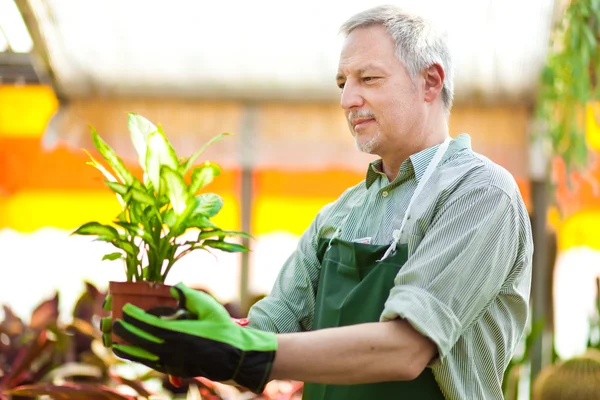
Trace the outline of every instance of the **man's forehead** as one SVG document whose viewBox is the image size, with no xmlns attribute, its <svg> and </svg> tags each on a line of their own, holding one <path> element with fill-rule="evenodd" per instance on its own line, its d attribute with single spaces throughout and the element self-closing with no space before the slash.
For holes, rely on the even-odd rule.
<svg viewBox="0 0 600 400">
<path fill-rule="evenodd" d="M 343 77 L 349 74 L 362 75 L 366 73 L 380 72 L 384 72 L 385 70 L 384 66 L 379 63 L 369 60 L 364 61 L 358 60 L 349 60 L 345 62 L 341 60 L 338 67 L 337 76 L 338 78 Z"/>
</svg>

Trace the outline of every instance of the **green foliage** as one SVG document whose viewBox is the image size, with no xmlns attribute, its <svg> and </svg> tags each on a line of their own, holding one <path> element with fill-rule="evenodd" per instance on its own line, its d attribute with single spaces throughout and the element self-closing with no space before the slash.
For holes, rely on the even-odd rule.
<svg viewBox="0 0 600 400">
<path fill-rule="evenodd" d="M 530 330 L 524 338 L 522 355 L 513 357 L 510 361 L 504 373 L 502 385 L 503 394 L 507 400 L 515 400 L 519 398 L 519 383 L 522 370 L 531 360 L 531 354 L 535 341 L 540 339 L 546 321 L 542 319 L 534 322 L 532 325 Z"/>
<path fill-rule="evenodd" d="M 590 318 L 590 326 L 588 338 L 587 343 L 587 347 L 596 349 L 600 351 L 600 278 L 596 278 L 596 294 L 594 315 Z"/>
<path fill-rule="evenodd" d="M 125 265 L 127 281 L 147 281 L 163 283 L 174 264 L 184 256 L 195 250 L 209 251 L 213 249 L 229 252 L 243 252 L 248 250 L 245 246 L 224 241 L 229 237 L 248 237 L 246 233 L 220 230 L 210 219 L 219 213 L 223 205 L 223 200 L 217 193 L 198 193 L 222 172 L 218 165 L 207 161 L 195 167 L 194 163 L 210 145 L 222 139 L 228 134 L 217 135 L 188 158 L 179 158 L 162 128 L 139 115 L 130 112 L 128 123 L 131 138 L 138 155 L 138 161 L 144 172 L 143 182 L 136 178 L 127 168 L 121 159 L 92 127 L 91 131 L 94 145 L 112 172 L 91 156 L 88 164 L 98 169 L 105 177 L 107 186 L 115 193 L 123 209 L 110 226 L 90 221 L 80 227 L 72 234 L 96 236 L 97 240 L 111 243 L 119 251 L 104 255 L 103 259 L 110 260 L 122 259 Z M 199 232 L 195 240 L 182 240 L 182 236 L 191 230 Z"/>
<path fill-rule="evenodd" d="M 600 0 L 572 0 L 553 38 L 553 46 L 542 74 L 539 96 L 536 108 L 537 127 L 535 133 L 537 138 L 542 137 L 550 144 L 553 154 L 563 159 L 569 171 L 578 168 L 584 167 L 588 159 L 588 149 L 585 134 L 585 121 L 586 105 L 593 101 L 600 99 L 600 87 L 597 82 L 600 75 Z"/>
</svg>

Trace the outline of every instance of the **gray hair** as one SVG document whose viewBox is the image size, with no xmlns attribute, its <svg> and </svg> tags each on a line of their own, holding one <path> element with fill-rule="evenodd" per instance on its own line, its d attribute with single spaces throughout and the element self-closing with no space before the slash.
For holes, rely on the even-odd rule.
<svg viewBox="0 0 600 400">
<path fill-rule="evenodd" d="M 341 27 L 339 32 L 347 36 L 357 28 L 375 25 L 382 25 L 392 37 L 396 43 L 398 59 L 406 66 L 413 79 L 422 71 L 434 64 L 439 64 L 444 71 L 445 75 L 442 92 L 442 99 L 448 115 L 452 106 L 454 93 L 452 61 L 446 35 L 434 27 L 432 23 L 420 16 L 411 14 L 396 6 L 384 5 L 368 9 L 352 16 Z"/>
</svg>

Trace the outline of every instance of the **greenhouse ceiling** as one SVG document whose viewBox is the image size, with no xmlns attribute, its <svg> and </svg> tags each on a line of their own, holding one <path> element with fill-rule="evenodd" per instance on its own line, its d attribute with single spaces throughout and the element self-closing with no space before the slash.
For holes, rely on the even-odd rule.
<svg viewBox="0 0 600 400">
<path fill-rule="evenodd" d="M 352 14 L 380 3 L 368 0 L 328 1 L 306 0 L 301 2 L 224 0 L 220 1 L 178 0 L 15 0 L 34 39 L 36 53 L 50 72 L 55 89 L 60 96 L 70 98 L 97 96 L 159 96 L 205 98 L 336 100 L 339 96 L 334 80 L 341 41 L 338 31 L 339 25 Z M 408 1 L 387 1 L 430 17 L 447 29 L 455 61 L 457 101 L 531 101 L 548 48 L 550 30 L 556 10 L 553 0 L 412 0 Z"/>
</svg>

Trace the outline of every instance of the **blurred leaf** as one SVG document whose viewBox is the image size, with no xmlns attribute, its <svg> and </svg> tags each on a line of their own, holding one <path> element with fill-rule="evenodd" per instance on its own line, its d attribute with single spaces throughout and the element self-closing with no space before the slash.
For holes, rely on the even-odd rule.
<svg viewBox="0 0 600 400">
<path fill-rule="evenodd" d="M 533 322 L 531 330 L 525 339 L 525 349 L 523 359 L 530 359 L 530 354 L 535 342 L 540 339 L 545 326 L 545 321 L 543 318 Z"/>
<path fill-rule="evenodd" d="M 150 195 L 143 190 L 136 188 L 131 188 L 130 191 L 132 195 L 132 198 L 139 202 L 139 203 L 152 206 L 155 204 L 155 198 Z"/>
<path fill-rule="evenodd" d="M 227 237 L 242 237 L 252 239 L 254 238 L 251 235 L 244 232 L 238 231 L 226 231 L 218 229 L 213 229 L 215 230 L 205 231 L 201 232 L 198 236 L 198 240 L 207 239 L 213 237 L 218 237 L 221 239 Z"/>
<path fill-rule="evenodd" d="M 138 237 L 142 238 L 145 242 L 154 247 L 154 241 L 151 235 L 147 232 L 141 227 L 137 224 L 127 223 L 128 222 L 115 221 L 114 223 L 124 228 L 131 236 Z"/>
<path fill-rule="evenodd" d="M 14 396 L 42 396 L 46 395 L 59 400 L 83 399 L 90 400 L 135 400 L 135 397 L 122 394 L 113 389 L 103 385 L 93 384 L 84 384 L 66 383 L 59 385 L 45 384 L 24 385 L 5 392 Z"/>
<path fill-rule="evenodd" d="M 164 219 L 164 223 L 170 227 L 176 226 L 175 225 L 177 221 L 177 217 L 173 209 L 169 209 L 165 214 Z"/>
<path fill-rule="evenodd" d="M 223 199 L 219 195 L 212 193 L 207 193 L 196 196 L 197 205 L 192 215 L 201 214 L 209 218 L 210 218 L 218 214 L 221 209 L 223 205 Z"/>
<path fill-rule="evenodd" d="M 135 177 L 131 173 L 126 167 L 122 160 L 118 157 L 114 151 L 98 134 L 93 127 L 91 127 L 92 135 L 93 142 L 95 146 L 100 153 L 109 164 L 121 182 L 131 186 L 135 180 Z"/>
<path fill-rule="evenodd" d="M 214 180 L 214 178 L 221 174 L 221 168 L 217 165 L 208 161 L 200 167 L 193 170 L 189 192 L 191 195 L 195 195 L 199 190 L 203 188 Z"/>
<path fill-rule="evenodd" d="M 53 381 L 58 380 L 62 381 L 66 378 L 79 377 L 91 377 L 99 379 L 103 377 L 103 371 L 99 367 L 83 363 L 73 362 L 68 362 L 61 365 L 54 369 L 48 374 L 44 377 L 44 380 L 49 381 Z"/>
<path fill-rule="evenodd" d="M 0 333 L 4 333 L 10 336 L 16 336 L 21 334 L 25 329 L 25 325 L 21 319 L 15 314 L 9 306 L 3 304 L 4 318 L 0 324 Z"/>
<path fill-rule="evenodd" d="M 117 182 L 117 179 L 100 163 L 86 150 L 84 148 L 83 151 L 87 154 L 90 159 L 90 161 L 86 163 L 86 164 L 94 167 L 100 171 L 110 182 Z"/>
<path fill-rule="evenodd" d="M 110 260 L 112 261 L 123 258 L 123 254 L 119 252 L 115 252 L 113 253 L 107 254 L 102 257 L 102 260 Z"/>
<path fill-rule="evenodd" d="M 136 113 L 129 113 L 128 122 L 128 128 L 130 132 L 131 138 L 138 155 L 139 165 L 146 171 L 146 153 L 148 142 L 148 137 L 153 133 L 157 131 L 157 127 L 147 119 Z"/>
<path fill-rule="evenodd" d="M 161 170 L 161 175 L 164 179 L 168 188 L 168 195 L 175 214 L 178 216 L 182 215 L 186 210 L 186 208 L 190 200 L 190 194 L 188 193 L 187 186 L 183 178 L 176 169 L 173 169 L 167 166 L 163 166 Z"/>
<path fill-rule="evenodd" d="M 137 224 L 142 223 L 145 217 L 145 212 L 146 206 L 142 205 L 137 202 L 132 202 L 131 199 L 133 197 L 133 193 L 129 191 L 127 201 L 129 205 L 130 219 L 132 223 Z"/>
<path fill-rule="evenodd" d="M 192 214 L 197 204 L 197 200 L 193 197 L 190 196 L 184 212 L 178 216 L 175 222 L 171 227 L 169 235 L 171 237 L 177 237 L 184 233 L 188 229 L 196 226 L 190 225 L 190 223 L 193 222 Z"/>
<path fill-rule="evenodd" d="M 225 237 L 241 237 L 250 239 L 254 239 L 255 238 L 251 235 L 245 232 L 240 231 L 236 231 L 224 230 L 225 231 L 221 231 L 224 235 L 225 233 Z"/>
<path fill-rule="evenodd" d="M 203 243 L 204 246 L 208 246 L 217 249 L 228 252 L 246 252 L 250 250 L 242 245 L 220 241 L 214 240 L 205 240 Z"/>
<path fill-rule="evenodd" d="M 146 171 L 153 186 L 156 192 L 160 194 L 161 176 L 161 169 L 166 166 L 174 170 L 178 170 L 178 161 L 174 150 L 168 141 L 160 128 L 155 132 L 151 133 L 148 137 L 148 143 L 146 153 Z"/>
<path fill-rule="evenodd" d="M 100 171 L 106 178 L 109 182 L 117 182 L 117 179 L 101 164 L 86 150 L 84 149 L 85 152 L 89 157 L 91 161 L 87 162 L 86 164 L 94 167 Z M 121 195 L 117 194 L 116 195 L 117 199 L 121 205 L 121 206 L 125 205 Z"/>
<path fill-rule="evenodd" d="M 34 329 L 44 329 L 50 325 L 56 323 L 59 313 L 59 295 L 57 291 L 52 299 L 50 299 L 43 302 L 34 309 L 32 313 L 30 323 L 30 327 Z"/>
<path fill-rule="evenodd" d="M 148 398 L 153 395 L 145 389 L 140 379 L 137 380 L 127 379 L 119 375 L 114 374 L 110 376 L 117 382 L 121 384 L 129 387 L 136 391 L 139 395 L 145 398 Z"/>
<path fill-rule="evenodd" d="M 229 133 L 221 133 L 211 139 L 205 144 L 195 153 L 189 157 L 182 171 L 182 175 L 183 174 L 190 170 L 194 163 L 197 159 L 208 147 L 224 138 L 226 136 L 232 135 Z"/>
<path fill-rule="evenodd" d="M 111 226 L 101 224 L 97 222 L 89 222 L 79 227 L 72 235 L 96 235 L 105 238 L 115 239 L 119 238 L 119 234 L 117 230 Z"/>
<path fill-rule="evenodd" d="M 92 338 L 98 337 L 96 328 L 88 321 L 80 318 L 74 318 L 72 322 L 69 326 L 69 328 L 74 329 L 78 332 Z"/>
<path fill-rule="evenodd" d="M 53 345 L 53 341 L 49 339 L 48 334 L 46 330 L 42 330 L 26 349 L 22 347 L 10 366 L 7 374 L 0 379 L 0 387 L 14 387 L 20 383 L 20 377 L 23 372 L 28 371 L 31 367 L 33 362 L 45 351 Z"/>
<path fill-rule="evenodd" d="M 122 196 L 126 195 L 128 191 L 128 186 L 117 182 L 105 181 L 105 184 L 114 192 Z"/>
<path fill-rule="evenodd" d="M 122 249 L 127 253 L 135 257 L 139 252 L 139 248 L 126 241 L 117 239 L 112 242 L 114 246 L 115 246 Z"/>
<path fill-rule="evenodd" d="M 201 229 L 212 228 L 216 228 L 216 225 L 209 219 L 203 215 L 199 214 L 195 215 L 193 215 L 187 223 L 186 226 L 189 228 L 196 228 Z"/>
</svg>

